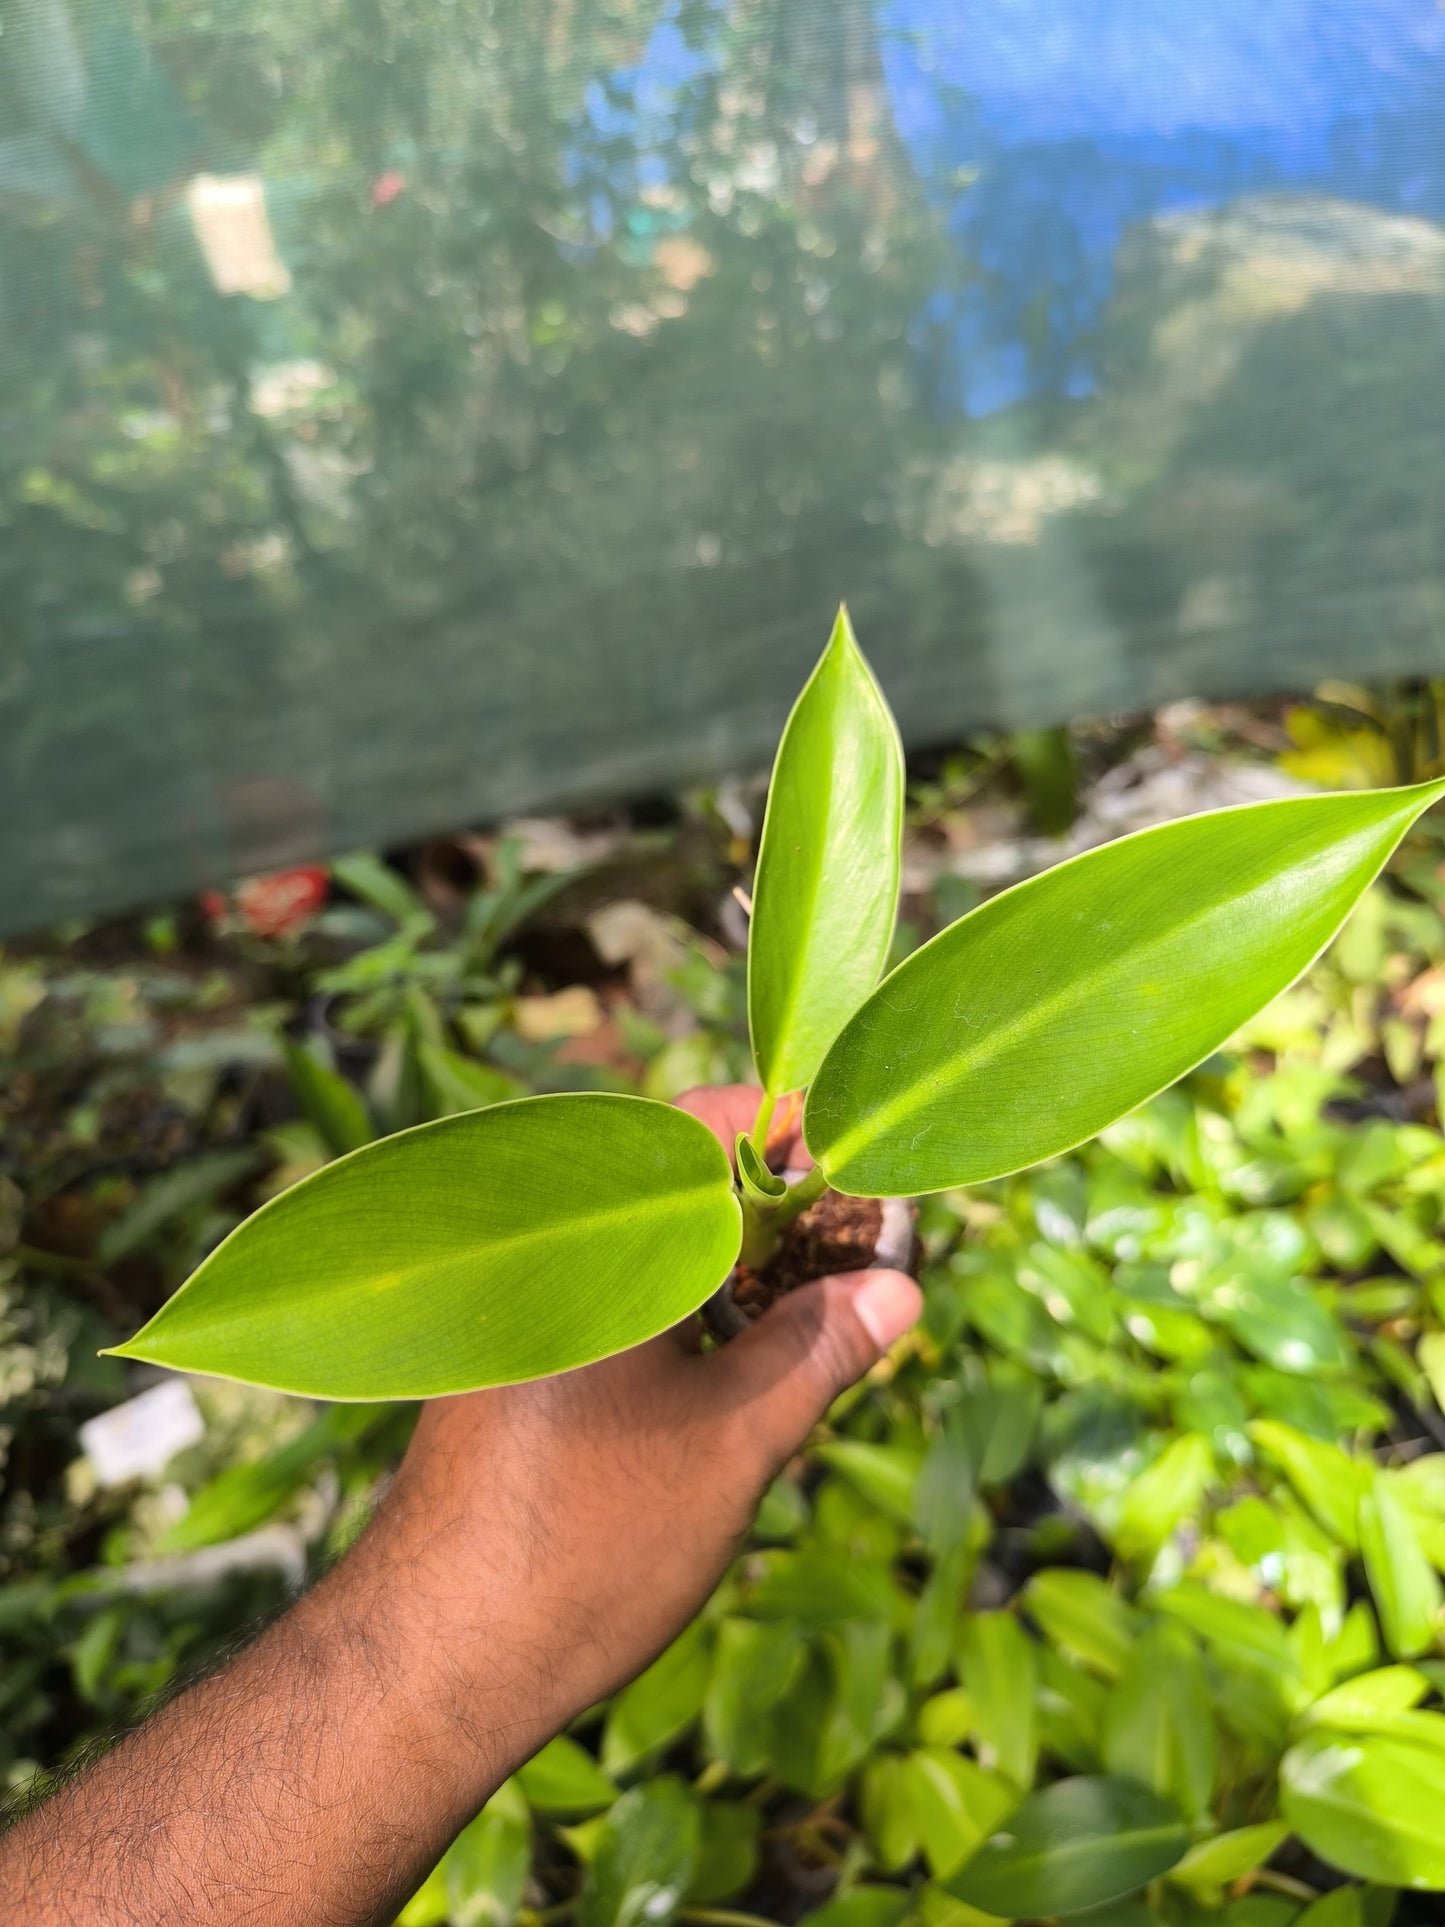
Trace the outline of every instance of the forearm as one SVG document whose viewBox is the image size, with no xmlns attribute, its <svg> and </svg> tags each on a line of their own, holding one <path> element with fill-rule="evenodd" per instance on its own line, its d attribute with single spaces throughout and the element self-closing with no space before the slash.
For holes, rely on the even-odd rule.
<svg viewBox="0 0 1445 1927">
<path fill-rule="evenodd" d="M 453 1658 L 384 1531 L 363 1541 L 342 1567 L 230 1664 L 183 1695 L 0 1840 L 0 1883 L 5 1919 L 19 1927 L 162 1927 L 231 1927 L 356 1927 L 390 1920 L 451 1839 L 535 1738 L 534 1721 L 517 1719 L 503 1690 L 490 1690 L 485 1674 L 453 1675 Z"/>
</svg>

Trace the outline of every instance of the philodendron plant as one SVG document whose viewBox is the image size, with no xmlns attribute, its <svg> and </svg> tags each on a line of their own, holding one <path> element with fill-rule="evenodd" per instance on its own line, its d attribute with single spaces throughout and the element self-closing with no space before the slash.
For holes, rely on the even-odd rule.
<svg viewBox="0 0 1445 1927">
<path fill-rule="evenodd" d="M 844 614 L 795 706 L 777 751 L 754 885 L 748 961 L 748 1018 L 763 1101 L 732 1162 L 702 1122 L 661 1102 L 621 1095 L 563 1094 L 522 1099 L 432 1122 L 350 1152 L 269 1202 L 227 1237 L 121 1355 L 331 1399 L 372 1400 L 444 1394 L 560 1373 L 639 1343 L 701 1308 L 742 1260 L 762 1266 L 787 1227 L 828 1189 L 856 1198 L 891 1199 L 986 1181 L 1070 1150 L 1198 1064 L 1317 957 L 1415 819 L 1445 792 L 1445 781 L 1380 791 L 1299 796 L 1194 816 L 1088 851 L 995 897 L 948 927 L 879 981 L 891 946 L 899 888 L 905 781 L 898 732 Z M 789 1180 L 768 1165 L 768 1129 L 780 1099 L 800 1091 L 810 1168 Z"/>
</svg>

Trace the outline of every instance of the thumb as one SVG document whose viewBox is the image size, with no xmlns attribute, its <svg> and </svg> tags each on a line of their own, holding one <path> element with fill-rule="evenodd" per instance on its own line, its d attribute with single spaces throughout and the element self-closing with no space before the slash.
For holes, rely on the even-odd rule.
<svg viewBox="0 0 1445 1927">
<path fill-rule="evenodd" d="M 915 1280 L 899 1270 L 877 1269 L 825 1278 L 790 1292 L 728 1346 L 717 1361 L 723 1397 L 746 1415 L 748 1429 L 775 1468 L 793 1455 L 836 1397 L 871 1367 L 921 1315 L 924 1300 Z"/>
</svg>

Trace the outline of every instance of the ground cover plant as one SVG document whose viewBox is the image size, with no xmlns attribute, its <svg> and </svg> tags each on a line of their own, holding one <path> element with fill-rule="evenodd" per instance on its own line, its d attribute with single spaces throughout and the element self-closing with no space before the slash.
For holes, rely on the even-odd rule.
<svg viewBox="0 0 1445 1927">
<path fill-rule="evenodd" d="M 1445 1557 L 1444 1153 L 1434 1083 L 1445 1044 L 1445 891 L 1428 822 L 1320 962 L 1181 1083 L 1036 1169 L 937 1192 L 921 1206 L 925 1324 L 839 1406 L 769 1495 L 752 1542 L 700 1619 L 640 1680 L 581 1721 L 501 1790 L 406 1911 L 405 1921 L 817 1921 L 824 1927 L 1054 1918 L 1260 1927 L 1438 1919 L 1445 1728 L 1439 1613 Z M 329 907 L 298 933 L 200 932 L 183 916 L 0 959 L 0 1019 L 6 1026 L 3 1402 L 9 1460 L 0 1526 L 0 1726 L 14 1784 L 84 1744 L 295 1583 L 297 1572 L 258 1560 L 279 1535 L 313 1566 L 343 1546 L 410 1423 L 410 1406 L 319 1404 L 198 1378 L 208 1436 L 159 1474 L 100 1491 L 75 1450 L 75 1423 L 157 1376 L 94 1353 L 158 1303 L 262 1196 L 380 1133 L 528 1091 L 673 1096 L 686 1084 L 747 1074 L 747 991 L 741 943 L 713 918 L 740 839 L 700 809 L 591 901 L 624 894 L 709 825 L 713 882 L 689 897 L 699 858 L 678 866 L 692 929 L 654 913 L 654 949 L 571 976 L 575 945 L 543 927 L 576 878 L 498 943 L 476 935 L 534 883 L 515 847 L 488 851 L 486 879 L 444 903 L 380 862 L 345 866 Z M 914 891 L 899 951 L 944 919 Z"/>
</svg>

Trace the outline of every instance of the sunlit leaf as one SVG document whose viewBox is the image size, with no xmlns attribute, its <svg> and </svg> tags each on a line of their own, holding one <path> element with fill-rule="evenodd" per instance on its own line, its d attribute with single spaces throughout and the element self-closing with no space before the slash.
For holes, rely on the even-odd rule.
<svg viewBox="0 0 1445 1927">
<path fill-rule="evenodd" d="M 1217 1834 L 1195 1843 L 1167 1876 L 1172 1883 L 1204 1890 L 1219 1888 L 1264 1864 L 1290 1834 L 1288 1822 L 1270 1821 Z"/>
<path fill-rule="evenodd" d="M 1309 1733 L 1285 1755 L 1281 1768 L 1281 1807 L 1292 1828 L 1319 1858 L 1347 1873 L 1397 1886 L 1431 1890 L 1445 1889 L 1445 1749 L 1437 1750 L 1382 1735 L 1343 1735 L 1321 1729 Z"/>
<path fill-rule="evenodd" d="M 1091 851 L 992 899 L 915 952 L 882 983 L 833 1042 L 808 1094 L 806 1141 L 837 1189 L 864 1195 L 904 1195 L 982 1181 L 1057 1154 L 1085 1140 L 1190 1069 L 1303 970 L 1322 949 L 1409 826 L 1445 789 L 1434 783 L 1403 790 L 1287 799 L 1175 821 Z"/>
<path fill-rule="evenodd" d="M 1418 1542 L 1411 1517 L 1384 1479 L 1376 1475 L 1361 1493 L 1358 1516 L 1360 1549 L 1387 1649 L 1398 1659 L 1410 1659 L 1429 1651 L 1440 1631 L 1442 1604 L 1445 1600 L 1440 1580 Z"/>
<path fill-rule="evenodd" d="M 641 1098 L 583 1094 L 528 1099 L 426 1125 L 354 1152 L 279 1195 L 230 1235 L 120 1355 L 340 1400 L 429 1396 L 565 1371 L 642 1341 L 694 1311 L 725 1277 L 738 1247 L 739 1219 L 726 1152 L 702 1123 L 682 1112 Z"/>
<path fill-rule="evenodd" d="M 793 709 L 777 751 L 755 877 L 748 963 L 749 1020 L 758 1077 L 773 1095 L 808 1084 L 832 1039 L 876 983 L 890 947 L 898 895 L 903 801 L 903 763 L 896 726 L 855 640 L 845 611 L 840 611 L 830 642 Z"/>
</svg>

